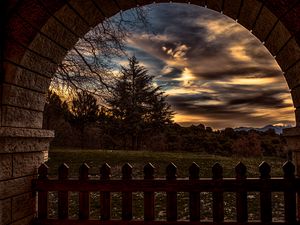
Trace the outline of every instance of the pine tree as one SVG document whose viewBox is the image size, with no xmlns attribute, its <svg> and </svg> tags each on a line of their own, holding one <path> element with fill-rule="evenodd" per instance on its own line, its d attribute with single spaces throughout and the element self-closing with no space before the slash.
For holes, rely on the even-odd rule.
<svg viewBox="0 0 300 225">
<path fill-rule="evenodd" d="M 131 136 L 131 149 L 139 149 L 141 143 L 142 135 L 146 132 L 162 129 L 164 125 L 171 122 L 173 114 L 168 103 L 166 101 L 166 97 L 159 87 L 155 87 L 153 83 L 153 76 L 148 75 L 148 71 L 144 67 L 139 65 L 139 63 L 135 57 L 128 58 L 129 62 L 128 67 L 121 67 L 121 77 L 117 80 L 116 85 L 112 92 L 112 96 L 107 101 L 110 106 L 112 114 L 118 125 L 117 129 L 123 132 L 121 135 L 126 139 L 125 134 Z M 126 146 L 126 141 L 124 145 Z"/>
</svg>

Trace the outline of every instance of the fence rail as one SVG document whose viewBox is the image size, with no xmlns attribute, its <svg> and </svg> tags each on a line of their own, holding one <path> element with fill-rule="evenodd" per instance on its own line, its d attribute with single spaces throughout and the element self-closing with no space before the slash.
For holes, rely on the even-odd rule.
<svg viewBox="0 0 300 225">
<path fill-rule="evenodd" d="M 132 177 L 132 168 L 130 164 L 125 164 L 122 168 L 122 179 L 118 180 L 110 180 L 111 173 L 109 164 L 104 164 L 100 170 L 100 179 L 96 180 L 89 179 L 89 168 L 87 164 L 84 164 L 80 167 L 79 180 L 68 179 L 68 165 L 62 164 L 59 168 L 57 180 L 48 179 L 48 168 L 46 164 L 41 165 L 38 171 L 39 175 L 38 179 L 34 181 L 34 189 L 38 194 L 38 211 L 36 224 L 48 225 L 65 224 L 84 225 L 104 224 L 130 224 L 134 225 L 145 224 L 177 224 L 201 224 L 205 225 L 222 224 L 234 225 L 241 224 L 300 224 L 297 219 L 296 193 L 300 191 L 300 179 L 294 176 L 295 169 L 294 165 L 288 161 L 283 166 L 283 178 L 271 178 L 270 174 L 271 168 L 265 161 L 259 166 L 260 178 L 246 178 L 247 169 L 244 164 L 240 163 L 235 168 L 236 174 L 236 178 L 223 178 L 223 169 L 221 165 L 217 163 L 212 167 L 212 178 L 199 178 L 200 167 L 194 162 L 189 169 L 189 179 L 177 179 L 177 167 L 171 162 L 166 169 L 166 179 L 154 179 L 154 166 L 149 163 L 144 168 L 144 180 L 134 180 Z M 200 192 L 208 192 L 212 193 L 212 209 L 213 221 L 200 221 Z M 276 222 L 272 221 L 272 192 L 282 192 L 284 197 L 284 221 L 280 222 Z M 258 192 L 260 196 L 260 221 L 248 221 L 248 205 L 247 192 Z M 236 221 L 224 221 L 224 192 L 233 192 L 236 196 Z M 189 193 L 189 221 L 177 221 L 178 214 L 177 205 L 178 192 L 185 192 Z M 132 210 L 133 202 L 132 192 L 144 192 L 144 221 L 133 220 Z M 155 192 L 166 192 L 166 221 L 155 221 Z M 122 199 L 121 203 L 122 211 L 122 215 L 120 220 L 111 220 L 111 192 L 121 192 Z M 79 192 L 79 219 L 75 220 L 69 219 L 68 211 L 69 205 L 69 192 Z M 100 220 L 93 220 L 89 218 L 90 212 L 90 192 L 100 192 Z M 54 191 L 58 193 L 58 219 L 48 219 L 48 193 Z"/>
</svg>

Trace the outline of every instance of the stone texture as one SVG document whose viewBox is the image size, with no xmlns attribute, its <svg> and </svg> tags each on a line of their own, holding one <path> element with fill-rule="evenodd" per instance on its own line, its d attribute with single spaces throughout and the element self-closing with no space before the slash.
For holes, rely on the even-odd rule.
<svg viewBox="0 0 300 225">
<path fill-rule="evenodd" d="M 34 215 L 30 215 L 30 216 L 23 218 L 17 221 L 15 221 L 10 225 L 32 225 L 32 222 L 34 218 Z"/>
<path fill-rule="evenodd" d="M 70 1 L 70 3 L 79 14 L 87 21 L 91 27 L 93 27 L 99 24 L 99 22 L 104 20 L 105 19 L 101 12 L 95 7 L 94 3 L 90 0 L 72 0 L 74 1 Z M 125 1 L 131 3 L 131 5 L 133 5 L 131 1 Z"/>
<path fill-rule="evenodd" d="M 33 176 L 27 176 L 25 177 L 14 179 L 4 181 L 0 181 L 0 193 L 1 199 L 3 199 L 11 197 L 28 192 L 31 190 L 32 186 L 32 179 L 36 177 Z"/>
<path fill-rule="evenodd" d="M 33 197 L 32 192 L 30 192 L 14 197 L 12 200 L 12 220 L 15 221 L 34 214 L 35 212 L 35 197 Z"/>
<path fill-rule="evenodd" d="M 276 58 L 276 59 L 278 63 L 281 67 L 284 72 L 298 60 L 300 59 L 300 48 L 295 39 L 293 37 L 288 43 L 284 48 L 284 49 L 279 52 Z"/>
<path fill-rule="evenodd" d="M 300 108 L 300 86 L 296 87 L 291 90 L 291 92 L 293 103 L 295 108 Z"/>
<path fill-rule="evenodd" d="M 291 36 L 290 32 L 288 31 L 281 21 L 279 21 L 276 25 L 274 29 L 267 40 L 266 41 L 265 45 L 272 55 L 277 55 L 277 54 L 281 48 L 285 45 L 290 38 Z"/>
<path fill-rule="evenodd" d="M 300 62 L 299 62 L 286 72 L 284 75 L 288 84 L 289 88 L 291 89 L 295 88 L 295 87 L 300 85 Z"/>
<path fill-rule="evenodd" d="M 237 19 L 239 11 L 241 5 L 241 1 L 239 0 L 235 0 L 237 1 L 224 1 L 224 11 L 223 9 L 224 14 L 230 17 L 235 20 Z"/>
<path fill-rule="evenodd" d="M 96 0 L 94 1 L 99 8 L 103 11 L 105 17 L 109 18 L 110 17 L 114 15 L 120 11 L 120 10 L 116 4 L 114 3 L 112 4 L 111 2 L 104 0 Z M 144 2 L 143 0 L 140 2 Z M 127 2 L 126 4 L 128 4 Z M 141 5 L 143 5 L 142 3 Z"/>
<path fill-rule="evenodd" d="M 13 171 L 13 176 L 15 177 L 19 177 L 31 174 L 37 174 L 37 170 L 40 165 L 44 162 L 44 153 L 42 152 L 36 152 L 32 153 L 19 153 L 13 154 L 13 166 L 14 164 Z"/>
<path fill-rule="evenodd" d="M 0 154 L 0 180 L 8 179 L 12 177 L 12 155 L 10 154 Z"/>
<path fill-rule="evenodd" d="M 60 62 L 54 61 L 54 60 L 47 57 L 44 57 L 37 54 L 33 52 L 29 51 L 27 51 L 24 55 L 23 59 L 20 64 L 26 68 L 28 68 L 32 71 L 36 71 L 42 75 L 42 76 L 52 78 Z"/>
<path fill-rule="evenodd" d="M 251 30 L 252 29 L 255 22 L 257 16 L 261 7 L 262 3 L 259 2 L 255 0 L 244 0 L 243 5 L 241 9 L 240 15 L 238 21 L 239 23 L 249 30 Z"/>
<path fill-rule="evenodd" d="M 11 221 L 11 199 L 7 199 L 3 200 L 0 200 L 0 224 L 2 225 L 6 225 L 10 223 Z"/>
<path fill-rule="evenodd" d="M 74 45 L 78 40 L 80 36 L 81 33 L 83 35 L 87 32 L 84 32 L 82 28 L 80 28 L 81 32 L 74 30 L 78 27 L 72 27 L 75 22 L 74 20 L 73 22 L 73 17 L 74 17 L 72 12 L 68 7 L 64 7 L 63 9 L 67 9 L 70 11 L 66 12 L 65 11 L 67 10 L 63 10 L 66 16 L 71 24 L 69 24 L 66 22 L 62 21 L 63 24 L 59 23 L 56 19 L 52 18 L 49 21 L 43 28 L 42 30 L 44 34 L 45 34 L 53 40 L 64 48 L 69 49 L 73 47 Z"/>
<path fill-rule="evenodd" d="M 30 110 L 26 109 L 9 106 L 2 106 L 2 126 L 12 127 L 35 128 L 42 128 L 42 125 L 43 113 L 39 111 Z"/>
<path fill-rule="evenodd" d="M 222 10 L 223 4 L 223 0 L 208 0 L 207 3 L 207 7 L 210 9 L 214 10 L 218 12 L 221 12 Z"/>
<path fill-rule="evenodd" d="M 296 123 L 296 127 L 300 127 L 300 109 L 296 109 L 295 112 Z"/>
<path fill-rule="evenodd" d="M 0 127 L 0 137 L 5 137 L 20 138 L 18 137 L 25 138 L 53 138 L 54 136 L 54 131 L 41 129 L 25 129 L 9 127 Z"/>
<path fill-rule="evenodd" d="M 0 130 L 0 155 L 4 153 L 30 152 L 43 152 L 48 150 L 50 142 L 54 136 L 54 132 L 47 130 L 30 129 L 12 128 L 5 128 L 1 127 Z"/>
<path fill-rule="evenodd" d="M 10 70 L 6 70 L 7 74 L 11 74 L 7 76 L 5 82 L 33 90 L 40 92 L 46 93 L 49 87 L 51 80 L 51 79 L 40 75 L 34 72 L 24 69 L 17 68 L 17 67 L 11 64 L 7 63 L 5 63 L 6 67 Z"/>
<path fill-rule="evenodd" d="M 2 100 L 2 103 L 5 104 L 21 107 L 24 107 L 30 109 L 36 110 L 43 111 L 44 109 L 46 94 L 44 94 L 27 89 L 26 89 L 19 87 L 6 84 L 3 84 L 3 91 L 6 97 Z"/>
<path fill-rule="evenodd" d="M 273 28 L 277 21 L 277 19 L 275 15 L 270 12 L 270 10 L 265 7 L 264 6 L 257 20 L 253 29 L 253 33 L 258 39 L 262 41 L 262 42 L 266 40 L 266 38 Z"/>
<path fill-rule="evenodd" d="M 1 138 L 0 141 L 0 153 L 5 153 L 24 152 L 30 152 L 45 151 L 49 149 L 49 144 L 52 139 L 53 138 L 40 138 L 42 139 L 34 138 L 17 138 L 19 139 L 13 138 Z"/>
<path fill-rule="evenodd" d="M 37 34 L 35 38 L 31 43 L 29 47 L 37 52 L 41 52 L 45 57 L 47 57 L 51 58 L 56 62 L 62 61 L 66 54 L 68 50 L 69 49 L 64 48 L 58 44 L 52 41 L 48 38 L 41 34 Z M 51 32 L 51 28 L 46 28 L 50 26 L 50 23 L 49 25 L 45 25 L 45 29 L 48 29 L 49 34 Z M 47 68 L 43 68 L 46 70 L 47 72 Z M 46 48 L 46 52 L 45 50 Z"/>
<path fill-rule="evenodd" d="M 69 29 L 73 31 L 77 36 L 81 37 L 85 35 L 91 28 L 89 24 L 85 23 L 87 22 L 81 18 L 72 8 L 67 5 L 65 5 L 58 11 L 53 15 L 59 20 Z M 43 27 L 43 30 L 46 30 L 45 27 Z M 59 38 L 59 35 L 56 36 Z M 67 42 L 68 40 L 67 41 L 65 40 L 64 42 Z"/>
</svg>

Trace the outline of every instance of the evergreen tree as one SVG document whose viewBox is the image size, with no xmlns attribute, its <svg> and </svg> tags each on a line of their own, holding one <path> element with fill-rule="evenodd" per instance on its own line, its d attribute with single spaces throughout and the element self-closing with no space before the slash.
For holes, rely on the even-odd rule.
<svg viewBox="0 0 300 225">
<path fill-rule="evenodd" d="M 153 83 L 153 76 L 149 76 L 147 71 L 144 67 L 139 65 L 139 63 L 135 57 L 128 58 L 129 62 L 128 67 L 121 67 L 121 77 L 117 80 L 116 85 L 112 92 L 112 96 L 107 101 L 111 108 L 112 114 L 116 120 L 118 125 L 118 130 L 122 131 L 123 138 L 127 133 L 131 138 L 131 149 L 139 149 L 141 143 L 142 135 L 146 132 L 162 129 L 164 125 L 170 123 L 173 115 L 169 105 L 166 101 L 166 97 L 159 87 L 155 87 Z M 126 136 L 124 144 L 126 148 Z"/>
</svg>

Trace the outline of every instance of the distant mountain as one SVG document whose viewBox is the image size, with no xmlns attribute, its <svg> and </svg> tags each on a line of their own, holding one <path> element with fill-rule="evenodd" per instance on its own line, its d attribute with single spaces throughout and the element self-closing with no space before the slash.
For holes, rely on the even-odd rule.
<svg viewBox="0 0 300 225">
<path fill-rule="evenodd" d="M 244 131 L 255 130 L 263 132 L 265 132 L 270 129 L 272 129 L 278 134 L 282 134 L 283 130 L 283 129 L 292 127 L 292 125 L 267 125 L 265 126 L 260 128 L 246 127 L 242 127 L 234 128 L 235 131 Z"/>
</svg>

